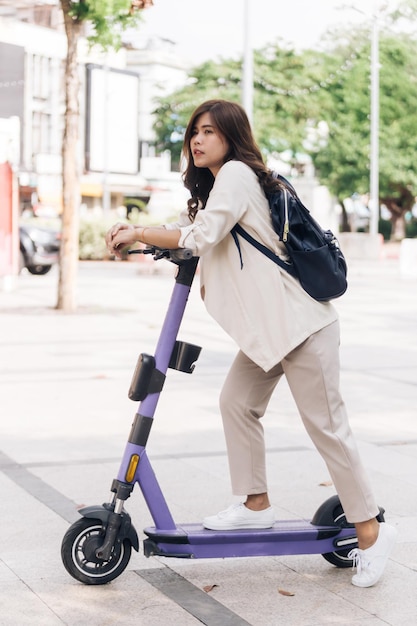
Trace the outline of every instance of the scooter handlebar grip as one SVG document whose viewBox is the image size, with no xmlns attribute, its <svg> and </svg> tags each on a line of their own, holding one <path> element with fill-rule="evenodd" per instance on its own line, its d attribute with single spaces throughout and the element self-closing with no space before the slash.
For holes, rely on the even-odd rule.
<svg viewBox="0 0 417 626">
<path fill-rule="evenodd" d="M 187 248 L 177 248 L 179 249 L 171 250 L 170 252 L 170 256 L 173 261 L 185 261 L 190 259 L 194 256 L 192 250 Z"/>
</svg>

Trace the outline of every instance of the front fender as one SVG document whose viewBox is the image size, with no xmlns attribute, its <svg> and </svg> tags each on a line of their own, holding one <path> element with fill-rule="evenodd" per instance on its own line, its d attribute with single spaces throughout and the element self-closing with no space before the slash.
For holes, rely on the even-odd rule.
<svg viewBox="0 0 417 626">
<path fill-rule="evenodd" d="M 109 504 L 104 504 L 102 505 L 92 505 L 79 509 L 79 513 L 84 517 L 90 519 L 97 519 L 101 521 L 105 527 L 107 526 L 108 520 L 111 513 L 113 513 L 113 507 Z M 139 541 L 137 533 L 133 525 L 132 526 L 130 515 L 124 510 L 121 515 L 122 517 L 121 526 L 119 532 L 119 538 L 122 540 L 128 538 L 133 548 L 138 552 L 139 550 Z"/>
</svg>

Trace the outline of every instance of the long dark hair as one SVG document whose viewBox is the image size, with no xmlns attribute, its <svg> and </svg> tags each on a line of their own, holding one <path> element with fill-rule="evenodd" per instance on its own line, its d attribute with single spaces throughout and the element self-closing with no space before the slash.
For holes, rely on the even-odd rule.
<svg viewBox="0 0 417 626">
<path fill-rule="evenodd" d="M 232 160 L 241 161 L 250 167 L 256 174 L 262 187 L 267 194 L 279 190 L 281 185 L 266 166 L 259 148 L 254 139 L 248 117 L 243 107 L 236 103 L 224 100 L 209 100 L 197 107 L 190 119 L 184 136 L 183 153 L 187 164 L 183 177 L 184 185 L 191 192 L 191 197 L 188 201 L 188 211 L 191 221 L 195 218 L 197 210 L 205 207 L 210 192 L 214 183 L 214 176 L 208 168 L 197 168 L 194 164 L 191 151 L 190 144 L 197 118 L 203 114 L 209 112 L 213 120 L 213 124 L 225 138 L 229 146 L 229 150 L 225 157 L 225 162 Z"/>
</svg>

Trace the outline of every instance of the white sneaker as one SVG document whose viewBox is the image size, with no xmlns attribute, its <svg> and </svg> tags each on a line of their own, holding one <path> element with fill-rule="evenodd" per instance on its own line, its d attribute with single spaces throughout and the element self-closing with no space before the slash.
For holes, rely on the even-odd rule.
<svg viewBox="0 0 417 626">
<path fill-rule="evenodd" d="M 203 523 L 204 527 L 211 530 L 224 530 L 247 529 L 264 529 L 271 528 L 274 524 L 275 519 L 274 512 L 272 507 L 259 511 L 254 511 L 245 506 L 243 502 L 231 506 L 215 515 L 204 518 Z"/>
<path fill-rule="evenodd" d="M 378 537 L 376 541 L 370 548 L 363 550 L 356 548 L 349 553 L 348 557 L 353 559 L 353 567 L 357 567 L 357 572 L 352 578 L 352 584 L 359 587 L 370 587 L 377 583 L 382 575 L 390 553 L 395 543 L 397 535 L 397 530 L 393 527 L 385 523 L 380 523 Z"/>
</svg>

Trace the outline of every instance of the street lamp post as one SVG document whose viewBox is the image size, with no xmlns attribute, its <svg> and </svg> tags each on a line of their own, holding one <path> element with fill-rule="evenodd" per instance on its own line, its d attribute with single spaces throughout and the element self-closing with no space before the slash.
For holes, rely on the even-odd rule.
<svg viewBox="0 0 417 626">
<path fill-rule="evenodd" d="M 372 13 L 371 61 L 371 83 L 370 87 L 371 91 L 370 116 L 371 127 L 370 132 L 370 197 L 369 201 L 370 215 L 370 220 L 369 231 L 371 235 L 378 235 L 379 207 L 379 88 L 379 25 L 378 21 L 379 15 L 379 10 L 375 1 Z M 368 15 L 363 11 L 354 6 L 350 6 L 350 8 L 366 16 Z"/>
<path fill-rule="evenodd" d="M 242 91 L 242 101 L 250 122 L 252 123 L 253 113 L 253 53 L 250 32 L 250 0 L 244 0 L 244 49 L 243 68 Z"/>
<path fill-rule="evenodd" d="M 378 234 L 379 208 L 379 34 L 378 15 L 374 12 L 373 18 L 371 50 L 371 135 L 370 174 L 370 207 L 371 211 L 370 222 L 370 234 L 374 235 Z"/>
</svg>

